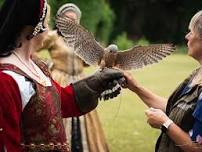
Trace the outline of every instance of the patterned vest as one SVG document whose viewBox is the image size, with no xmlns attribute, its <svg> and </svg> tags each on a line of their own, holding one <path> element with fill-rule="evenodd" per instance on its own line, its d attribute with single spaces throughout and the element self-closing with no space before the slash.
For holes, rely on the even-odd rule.
<svg viewBox="0 0 202 152">
<path fill-rule="evenodd" d="M 55 86 L 54 85 L 45 87 L 35 81 L 17 67 L 13 65 L 9 64 L 1 64 L 0 69 L 5 70 L 10 70 L 15 72 L 21 75 L 25 76 L 26 79 L 32 82 L 36 93 L 33 95 L 28 103 L 25 107 L 22 113 L 21 123 L 22 135 L 22 147 L 25 152 L 69 152 L 70 150 L 68 143 L 67 144 L 64 128 L 62 121 L 61 112 L 61 108 L 60 99 Z M 36 63 L 49 78 L 49 73 L 45 65 L 38 62 Z"/>
<path fill-rule="evenodd" d="M 166 109 L 166 113 L 169 117 L 171 119 L 183 130 L 188 133 L 193 127 L 194 119 L 192 115 L 193 112 L 197 104 L 198 98 L 202 90 L 202 86 L 198 85 L 194 85 L 191 89 L 183 94 L 182 93 L 183 89 L 187 86 L 191 79 L 195 76 L 199 69 L 196 69 L 191 76 L 186 79 L 185 80 L 173 93 L 168 100 L 167 108 Z M 183 152 L 180 147 L 180 146 L 184 146 L 182 145 L 177 145 L 171 140 L 167 134 L 163 133 L 162 132 L 160 136 L 159 137 L 156 145 L 155 152 Z"/>
</svg>

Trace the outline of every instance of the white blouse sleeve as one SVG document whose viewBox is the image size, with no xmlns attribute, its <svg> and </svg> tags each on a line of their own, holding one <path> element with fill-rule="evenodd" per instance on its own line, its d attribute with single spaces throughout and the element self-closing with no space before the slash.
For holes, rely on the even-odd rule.
<svg viewBox="0 0 202 152">
<path fill-rule="evenodd" d="M 18 85 L 20 92 L 22 103 L 22 109 L 24 109 L 27 104 L 32 96 L 35 94 L 35 89 L 34 91 L 33 85 L 30 81 L 26 81 L 25 77 L 19 74 L 9 70 L 4 70 L 3 72 L 11 76 L 12 76 L 12 77 L 16 82 Z"/>
</svg>

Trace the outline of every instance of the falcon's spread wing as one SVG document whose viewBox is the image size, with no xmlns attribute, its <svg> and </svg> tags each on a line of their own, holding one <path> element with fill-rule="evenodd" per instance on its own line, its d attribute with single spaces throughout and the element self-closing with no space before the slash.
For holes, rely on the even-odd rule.
<svg viewBox="0 0 202 152">
<path fill-rule="evenodd" d="M 73 50 L 74 48 L 76 54 L 88 64 L 93 65 L 98 65 L 103 56 L 104 52 L 104 48 L 97 42 L 91 33 L 90 33 L 85 29 L 81 26 L 71 21 L 67 18 L 63 16 L 57 16 L 56 19 L 56 26 L 61 34 L 64 38 L 65 41 L 69 47 L 73 47 Z"/>
<path fill-rule="evenodd" d="M 147 65 L 150 64 L 156 63 L 160 60 L 169 55 L 175 50 L 175 47 L 171 44 L 152 44 L 154 45 L 144 46 L 136 46 L 127 50 L 126 50 L 123 52 L 118 52 L 116 62 L 115 60 L 115 65 L 122 69 L 126 70 L 142 68 L 142 67 Z"/>
</svg>

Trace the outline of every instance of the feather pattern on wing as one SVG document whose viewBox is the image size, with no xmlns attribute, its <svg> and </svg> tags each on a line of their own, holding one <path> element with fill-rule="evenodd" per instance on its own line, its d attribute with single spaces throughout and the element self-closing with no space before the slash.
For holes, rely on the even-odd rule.
<svg viewBox="0 0 202 152">
<path fill-rule="evenodd" d="M 115 62 L 115 66 L 117 66 L 122 69 L 126 70 L 142 68 L 142 67 L 147 65 L 150 64 L 156 63 L 160 60 L 169 55 L 175 50 L 175 47 L 171 44 L 152 44 L 154 45 L 144 46 L 136 46 L 122 52 L 118 52 L 117 57 Z"/>
<path fill-rule="evenodd" d="M 104 49 L 95 39 L 92 34 L 85 29 L 81 26 L 71 21 L 66 17 L 62 16 L 57 16 L 56 19 L 56 26 L 61 34 L 63 36 L 66 43 L 69 47 L 73 47 L 73 50 L 74 48 L 76 54 L 88 64 L 93 65 L 98 65 L 100 62 L 104 54 Z"/>
</svg>

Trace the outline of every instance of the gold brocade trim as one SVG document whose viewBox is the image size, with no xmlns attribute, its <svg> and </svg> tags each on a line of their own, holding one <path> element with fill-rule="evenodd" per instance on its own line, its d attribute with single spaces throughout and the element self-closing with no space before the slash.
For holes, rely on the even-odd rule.
<svg viewBox="0 0 202 152">
<path fill-rule="evenodd" d="M 71 150 L 70 151 L 70 147 L 69 143 L 62 143 L 64 144 L 60 143 L 54 144 L 55 143 L 43 144 L 44 143 L 38 144 L 33 144 L 35 143 L 28 144 L 24 144 L 22 143 L 21 145 L 23 149 L 24 150 L 32 152 L 32 151 L 35 152 L 46 151 L 50 151 L 54 150 L 64 152 L 70 152 Z"/>
</svg>

